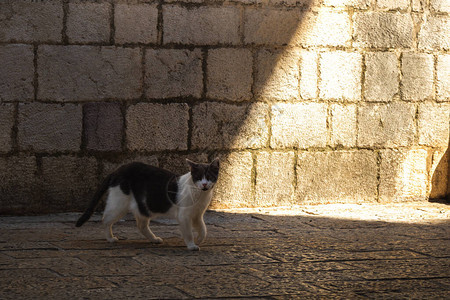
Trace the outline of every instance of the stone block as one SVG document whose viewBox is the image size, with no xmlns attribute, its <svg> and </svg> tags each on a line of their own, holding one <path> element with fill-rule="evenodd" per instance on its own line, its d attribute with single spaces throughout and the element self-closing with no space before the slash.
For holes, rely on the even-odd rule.
<svg viewBox="0 0 450 300">
<path fill-rule="evenodd" d="M 421 27 L 418 37 L 418 44 L 420 50 L 450 50 L 450 39 L 448 38 L 450 35 L 450 18 L 447 16 L 429 16 Z"/>
<path fill-rule="evenodd" d="M 150 165 L 159 167 L 159 162 L 157 156 L 153 155 L 136 155 L 130 154 L 132 155 L 118 156 L 114 156 L 113 160 L 103 161 L 103 166 L 101 174 L 102 174 L 101 179 L 102 180 L 121 166 L 129 163 L 136 162 L 141 162 Z"/>
<path fill-rule="evenodd" d="M 437 101 L 450 101 L 450 55 L 448 54 L 438 55 L 437 66 L 437 73 L 436 71 L 437 79 L 436 87 L 437 93 Z"/>
<path fill-rule="evenodd" d="M 255 198 L 255 203 L 257 207 L 278 206 L 283 206 L 296 204 L 294 198 L 295 170 L 294 172 L 295 162 L 295 156 L 294 152 L 269 152 L 263 151 L 256 154 L 256 175 Z"/>
<path fill-rule="evenodd" d="M 317 98 L 318 87 L 317 85 L 318 79 L 318 75 L 317 73 L 318 69 L 317 64 L 318 66 L 318 56 L 317 52 L 311 51 L 302 51 L 300 57 L 301 58 L 300 65 L 300 81 L 299 85 L 300 91 L 300 95 L 302 99 L 313 99 Z"/>
<path fill-rule="evenodd" d="M 357 110 L 355 104 L 345 105 L 335 104 L 331 104 L 331 146 L 334 147 L 342 146 L 345 147 L 352 147 L 356 146 L 357 120 Z"/>
<path fill-rule="evenodd" d="M 244 25 L 244 41 L 246 44 L 267 45 L 291 45 L 314 46 L 344 46 L 349 45 L 351 38 L 351 29 L 350 18 L 347 12 L 335 12 L 330 10 L 322 9 L 317 13 L 305 12 L 301 12 L 298 10 L 287 10 L 280 8 L 259 8 L 249 8 L 245 10 Z"/>
<path fill-rule="evenodd" d="M 117 4 L 114 11 L 115 27 L 115 42 L 120 44 L 131 43 L 156 43 L 158 35 L 157 25 L 158 19 L 158 9 L 156 5 L 142 3 L 144 4 L 137 4 L 133 5 L 129 4 Z"/>
<path fill-rule="evenodd" d="M 407 150 L 391 149 L 381 150 L 380 182 L 379 191 L 379 198 L 382 203 L 402 202 L 422 200 L 426 200 L 427 180 L 427 151 L 423 149 L 413 149 Z"/>
<path fill-rule="evenodd" d="M 340 51 L 335 51 L 331 52 L 326 52 L 322 53 L 319 60 L 321 79 L 319 85 L 319 94 L 320 98 L 337 100 L 358 101 L 361 97 L 361 86 L 362 58 L 359 53 L 355 53 Z"/>
<path fill-rule="evenodd" d="M 212 202 L 210 208 L 223 208 L 255 207 L 257 203 L 254 203 L 252 180 L 252 171 L 253 163 L 252 154 L 248 152 L 234 152 L 220 156 L 220 167 L 219 178 L 215 188 Z"/>
<path fill-rule="evenodd" d="M 80 151 L 82 131 L 82 109 L 80 105 L 72 104 L 61 105 L 55 104 L 32 103 L 30 104 L 19 104 L 18 129 L 18 136 L 19 148 L 22 150 L 27 150 L 51 152 L 60 151 Z"/>
<path fill-rule="evenodd" d="M 13 104 L 0 104 L 0 152 L 7 152 L 12 150 L 12 131 L 14 124 L 14 114 L 15 108 Z"/>
<path fill-rule="evenodd" d="M 415 105 L 408 103 L 396 102 L 387 104 L 366 104 L 359 107 L 358 112 L 359 123 L 358 130 L 358 139 L 357 144 L 361 147 L 389 147 L 408 146 L 412 144 L 414 140 L 416 130 L 415 125 L 415 114 L 416 110 Z"/>
<path fill-rule="evenodd" d="M 145 70 L 146 96 L 150 98 L 160 98 L 183 97 L 192 96 L 200 99 L 203 88 L 202 55 L 200 49 L 191 50 L 175 49 L 159 49 L 157 50 L 147 50 L 145 57 Z"/>
<path fill-rule="evenodd" d="M 209 151 L 208 153 L 202 152 L 193 152 L 195 153 L 183 154 L 178 153 L 172 154 L 163 154 L 158 157 L 160 167 L 168 170 L 173 172 L 177 174 L 185 174 L 190 171 L 190 167 L 186 161 L 186 159 L 196 162 L 203 163 L 207 163 L 211 161 L 208 158 Z"/>
<path fill-rule="evenodd" d="M 83 122 L 84 134 L 86 142 L 86 148 L 89 150 L 104 151 L 119 151 L 122 147 L 122 135 L 124 123 L 120 105 L 119 103 L 99 103 L 89 103 L 84 105 L 84 117 Z"/>
<path fill-rule="evenodd" d="M 357 151 L 308 152 L 299 152 L 297 163 L 297 187 L 296 196 L 298 201 L 302 204 L 353 203 L 370 202 L 375 202 L 377 195 L 377 156 L 375 152 L 366 150 L 359 150 Z"/>
<path fill-rule="evenodd" d="M 43 100 L 66 101 L 72 101 L 106 99 L 131 99 L 140 97 L 141 93 L 142 70 L 141 63 L 141 53 L 139 49 L 108 47 L 82 46 L 59 46 L 46 45 L 38 47 L 38 69 L 39 83 L 38 98 Z"/>
<path fill-rule="evenodd" d="M 450 131 L 449 133 L 450 121 L 450 104 L 438 104 L 431 102 L 429 103 L 424 103 L 419 105 L 418 114 L 418 121 L 419 143 L 421 145 L 425 145 L 433 147 L 445 147 L 449 145 L 449 139 Z"/>
<path fill-rule="evenodd" d="M 430 4 L 432 9 L 437 12 L 439 12 L 450 13 L 450 2 L 447 0 L 430 0 Z"/>
<path fill-rule="evenodd" d="M 236 7 L 227 6 L 211 7 L 204 6 L 200 7 L 186 7 L 171 5 L 163 5 L 163 25 L 164 31 L 163 42 L 166 44 L 170 43 L 183 44 L 206 45 L 229 44 L 239 44 L 240 9 Z"/>
<path fill-rule="evenodd" d="M 278 50 L 264 50 L 259 51 L 257 56 L 255 82 L 254 86 L 255 92 L 255 96 L 260 99 L 269 100 L 297 100 L 299 97 L 299 70 L 300 50 L 288 50 L 284 51 Z"/>
<path fill-rule="evenodd" d="M 110 38 L 110 22 L 112 8 L 110 3 L 79 2 L 72 2 L 68 5 L 67 28 L 67 36 L 70 43 L 87 43 L 91 42 L 96 43 L 102 43 L 109 42 Z"/>
<path fill-rule="evenodd" d="M 380 9 L 389 10 L 404 10 L 408 8 L 410 4 L 410 0 L 376 0 L 378 8 Z"/>
<path fill-rule="evenodd" d="M 397 55 L 391 52 L 374 52 L 366 54 L 365 59 L 366 68 L 365 73 L 364 95 L 366 101 L 380 101 L 387 102 L 392 100 L 394 96 L 399 93 L 399 73 Z"/>
<path fill-rule="evenodd" d="M 21 156 L 0 157 L 0 191 L 1 195 L 0 200 L 0 214 L 8 214 L 33 212 L 40 211 L 41 207 L 40 202 L 40 192 L 35 175 L 37 172 L 37 164 L 34 156 Z"/>
<path fill-rule="evenodd" d="M 47 1 L 3 1 L 0 4 L 0 42 L 61 42 L 62 38 L 63 20 L 63 8 L 62 1 L 54 0 Z"/>
<path fill-rule="evenodd" d="M 34 74 L 34 65 L 33 61 L 34 59 L 33 46 L 29 45 L 7 45 L 3 46 L 0 46 L 0 101 L 23 101 L 32 100 L 34 97 L 34 88 L 33 84 Z"/>
<path fill-rule="evenodd" d="M 267 144 L 268 138 L 268 105 L 261 103 L 256 103 L 241 105 L 237 105 L 207 102 L 194 106 L 193 111 L 192 145 L 193 149 L 235 149 L 258 148 L 263 147 Z"/>
<path fill-rule="evenodd" d="M 150 151 L 177 150 L 187 150 L 188 127 L 189 113 L 189 108 L 187 104 L 163 104 L 139 103 L 129 107 L 126 116 L 126 127 L 127 145 L 129 150 Z"/>
<path fill-rule="evenodd" d="M 324 0 L 323 4 L 327 6 L 337 7 L 341 8 L 342 7 L 353 7 L 359 9 L 366 9 L 370 7 L 372 3 L 372 0 Z"/>
<path fill-rule="evenodd" d="M 411 10 L 415 12 L 418 12 L 423 11 L 423 6 L 427 5 L 426 0 L 412 0 L 411 3 Z"/>
<path fill-rule="evenodd" d="M 252 55 L 250 51 L 246 49 L 214 49 L 208 51 L 207 68 L 207 97 L 211 98 L 236 101 L 241 101 L 250 99 L 252 95 L 251 91 L 252 79 L 252 63 L 253 65 Z"/>
<path fill-rule="evenodd" d="M 431 185 L 429 197 L 432 199 L 441 199 L 445 198 L 448 194 L 447 187 L 449 183 L 450 173 L 449 175 L 450 152 L 450 148 L 445 151 L 445 147 L 444 149 L 440 149 L 433 152 L 432 160 L 432 164 L 430 172 L 431 178 Z"/>
<path fill-rule="evenodd" d="M 402 97 L 404 100 L 417 101 L 423 100 L 433 96 L 433 78 L 434 60 L 432 54 L 404 53 L 402 57 L 402 78 L 401 87 Z"/>
<path fill-rule="evenodd" d="M 410 14 L 381 12 L 358 12 L 353 15 L 354 23 L 354 46 L 360 48 L 410 48 L 414 46 L 414 26 Z"/>
<path fill-rule="evenodd" d="M 98 165 L 95 158 L 87 157 L 60 156 L 58 157 L 42 157 L 42 186 L 45 193 L 43 200 L 43 207 L 49 212 L 72 211 L 85 211 L 98 186 L 98 177 L 97 179 Z"/>
<path fill-rule="evenodd" d="M 300 148 L 321 147 L 325 147 L 327 142 L 327 105 L 324 103 L 297 103 L 293 104 L 285 103 L 277 103 L 272 106 L 272 134 L 270 144 L 271 148 L 277 148 L 296 147 Z"/>
</svg>

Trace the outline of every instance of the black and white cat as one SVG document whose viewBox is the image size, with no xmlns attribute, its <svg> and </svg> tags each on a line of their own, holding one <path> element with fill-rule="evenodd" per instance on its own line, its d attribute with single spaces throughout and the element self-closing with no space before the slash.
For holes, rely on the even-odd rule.
<svg viewBox="0 0 450 300">
<path fill-rule="evenodd" d="M 137 226 L 142 234 L 152 242 L 157 243 L 162 243 L 162 239 L 154 235 L 149 227 L 149 223 L 152 218 L 160 216 L 175 218 L 179 224 L 182 236 L 189 250 L 199 250 L 198 244 L 205 240 L 207 230 L 203 218 L 205 212 L 211 201 L 213 188 L 218 179 L 219 169 L 219 160 L 217 158 L 209 164 L 201 164 L 187 160 L 191 171 L 181 176 L 163 169 L 137 162 L 131 163 L 121 167 L 107 177 L 95 194 L 87 209 L 77 222 L 75 226 L 80 227 L 90 218 L 104 193 L 108 191 L 105 209 L 103 215 L 103 222 L 106 226 L 106 238 L 110 243 L 118 240 L 112 233 L 112 226 L 128 212 L 132 212 L 137 222 Z M 198 233 L 195 243 L 193 230 Z"/>
</svg>

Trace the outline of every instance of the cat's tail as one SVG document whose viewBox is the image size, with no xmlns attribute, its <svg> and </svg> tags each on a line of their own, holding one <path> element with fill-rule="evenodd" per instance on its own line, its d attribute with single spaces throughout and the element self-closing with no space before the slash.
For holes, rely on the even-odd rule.
<svg viewBox="0 0 450 300">
<path fill-rule="evenodd" d="M 78 220 L 76 224 L 76 228 L 81 226 L 91 217 L 94 212 L 96 207 L 100 201 L 103 195 L 107 190 L 109 187 L 112 175 L 111 173 L 110 175 L 105 178 L 100 186 L 94 195 L 89 205 L 89 206 L 83 214 Z"/>
</svg>

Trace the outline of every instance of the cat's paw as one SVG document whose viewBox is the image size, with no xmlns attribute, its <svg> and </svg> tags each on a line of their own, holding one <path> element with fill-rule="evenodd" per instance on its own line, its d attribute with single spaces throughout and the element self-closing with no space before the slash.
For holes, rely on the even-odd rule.
<svg viewBox="0 0 450 300">
<path fill-rule="evenodd" d="M 113 236 L 114 237 L 108 237 L 107 240 L 108 242 L 113 243 L 117 242 L 119 239 L 117 237 Z"/>
<path fill-rule="evenodd" d="M 192 246 L 188 246 L 188 250 L 193 251 L 199 251 L 200 249 L 200 247 L 196 245 L 190 245 Z"/>
<path fill-rule="evenodd" d="M 157 237 L 151 240 L 152 243 L 159 244 L 163 243 L 163 239 L 159 237 Z"/>
</svg>

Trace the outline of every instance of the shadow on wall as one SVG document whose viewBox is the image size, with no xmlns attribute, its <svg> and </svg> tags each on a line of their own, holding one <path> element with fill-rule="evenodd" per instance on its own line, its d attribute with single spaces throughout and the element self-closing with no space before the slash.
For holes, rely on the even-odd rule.
<svg viewBox="0 0 450 300">
<path fill-rule="evenodd" d="M 433 159 L 431 184 L 430 199 L 432 201 L 440 201 L 444 200 L 446 204 L 450 204 L 450 165 L 449 161 L 450 153 L 450 137 L 449 139 L 449 145 L 445 152 L 435 152 Z"/>
</svg>

